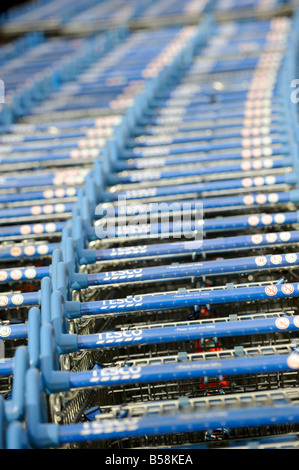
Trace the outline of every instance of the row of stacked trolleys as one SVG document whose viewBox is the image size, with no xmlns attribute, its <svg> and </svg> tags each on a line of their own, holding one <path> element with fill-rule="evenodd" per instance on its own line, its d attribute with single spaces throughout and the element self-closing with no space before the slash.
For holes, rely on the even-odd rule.
<svg viewBox="0 0 299 470">
<path fill-rule="evenodd" d="M 51 36 L 39 32 L 27 34 L 0 49 L 1 77 L 5 86 L 6 99 L 0 111 L 0 355 L 0 449 L 81 448 L 113 449 L 298 448 L 299 401 L 299 174 L 296 58 L 298 49 L 299 18 L 295 9 L 291 15 L 216 21 L 212 12 L 204 15 L 199 24 L 137 29 L 116 28 L 83 37 Z"/>
</svg>

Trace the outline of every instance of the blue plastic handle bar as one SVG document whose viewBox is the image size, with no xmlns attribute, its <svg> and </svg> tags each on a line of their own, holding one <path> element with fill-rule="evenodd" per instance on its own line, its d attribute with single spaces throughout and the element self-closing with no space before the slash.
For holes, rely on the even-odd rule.
<svg viewBox="0 0 299 470">
<path fill-rule="evenodd" d="M 70 139 L 66 142 L 62 140 L 60 143 L 56 142 L 60 137 L 58 137 L 55 142 L 36 143 L 31 144 L 30 142 L 26 142 L 22 145 L 6 145 L 2 147 L 0 145 L 0 154 L 3 153 L 9 154 L 12 153 L 20 153 L 31 152 L 40 151 L 38 152 L 46 151 L 61 150 L 74 149 L 81 148 L 82 141 L 77 138 Z M 102 138 L 98 138 L 96 140 L 87 138 L 83 139 L 87 147 L 90 145 L 96 148 L 102 148 L 106 141 Z"/>
<path fill-rule="evenodd" d="M 20 324 L 16 325 L 7 325 L 0 327 L 0 339 L 7 341 L 5 340 L 23 339 L 28 337 L 28 325 L 26 324 Z"/>
<path fill-rule="evenodd" d="M 48 132 L 54 128 L 61 131 L 80 128 L 93 127 L 108 128 L 120 123 L 120 119 L 118 115 L 113 116 L 112 116 L 94 119 L 80 119 L 61 121 L 54 121 L 49 123 L 15 124 L 0 127 L 0 134 L 14 134 L 14 137 L 20 135 L 26 135 L 38 132 Z M 106 91 L 108 87 L 104 87 L 103 90 Z"/>
<path fill-rule="evenodd" d="M 248 113 L 247 114 L 247 110 L 242 107 L 242 104 L 238 104 L 237 109 L 232 111 L 225 109 L 223 110 L 217 109 L 214 111 L 212 106 L 209 111 L 205 109 L 204 117 L 200 111 L 194 113 L 186 114 L 183 109 L 183 113 L 179 112 L 169 113 L 169 115 L 155 116 L 143 116 L 140 120 L 140 124 L 147 125 L 174 125 L 191 122 L 204 122 L 208 120 L 212 120 L 239 119 L 237 118 L 244 119 Z M 276 107 L 275 110 L 270 109 L 262 110 L 260 112 L 262 116 L 266 115 L 271 117 L 279 115 L 282 113 L 282 110 Z"/>
<path fill-rule="evenodd" d="M 207 119 L 211 119 L 212 113 L 215 113 L 215 117 L 219 118 L 224 115 L 227 115 L 232 112 L 235 117 L 236 112 L 240 113 L 243 112 L 242 116 L 244 116 L 245 109 L 245 99 L 243 100 L 235 100 L 234 102 L 227 104 L 222 103 L 212 104 L 205 104 L 192 107 L 174 107 L 155 109 L 157 108 L 150 108 L 146 110 L 146 114 L 153 119 L 156 118 L 168 116 L 173 116 L 180 115 L 181 117 L 185 114 L 193 114 L 193 119 L 199 115 L 203 113 L 207 113 Z M 267 109 L 276 113 L 277 111 L 279 112 L 282 108 L 281 104 L 278 102 L 267 106 Z"/>
<path fill-rule="evenodd" d="M 76 160 L 81 158 L 88 159 L 93 159 L 101 154 L 100 150 L 96 148 L 88 149 L 84 151 L 75 149 L 69 152 L 51 152 L 43 154 L 38 155 L 30 154 L 25 153 L 17 155 L 12 155 L 8 157 L 0 157 L 0 163 L 3 165 L 11 165 L 20 163 L 43 162 L 53 162 L 61 160 Z"/>
<path fill-rule="evenodd" d="M 232 60 L 227 59 L 225 60 L 217 60 L 217 62 L 213 64 L 208 64 L 208 67 L 204 67 L 204 72 L 207 72 L 212 75 L 214 73 L 235 72 L 239 72 L 245 70 L 251 70 L 255 68 L 258 64 L 259 59 L 257 56 L 252 58 L 247 58 L 239 60 L 240 59 Z M 197 75 L 202 73 L 202 64 L 198 64 L 194 65 L 191 71 L 190 70 L 188 76 Z"/>
<path fill-rule="evenodd" d="M 196 142 L 196 143 L 201 141 L 206 142 L 229 139 L 236 139 L 244 137 L 244 130 L 236 130 L 230 129 L 230 131 L 224 132 L 218 132 L 212 131 L 208 134 L 203 132 L 195 132 L 190 135 L 185 133 L 181 136 L 172 136 L 170 135 L 166 137 L 164 136 L 143 136 L 135 137 L 135 139 L 128 139 L 126 145 L 128 148 L 133 147 L 145 147 L 169 145 L 189 143 Z M 271 136 L 273 134 L 281 136 L 285 133 L 285 129 L 281 128 L 279 129 L 270 127 L 265 134 L 261 134 L 261 136 L 267 135 Z M 249 136 L 253 136 L 254 134 L 251 129 L 248 132 Z"/>
<path fill-rule="evenodd" d="M 6 177 L 1 178 L 0 183 L 0 189 L 21 189 L 27 187 L 38 186 L 36 187 L 45 186 L 60 186 L 65 187 L 65 185 L 70 185 L 70 178 L 74 178 L 74 184 L 77 185 L 82 181 L 83 184 L 86 171 L 87 170 L 81 169 L 74 172 L 70 171 L 68 175 L 60 172 L 44 174 L 43 173 L 39 174 L 34 173 L 32 176 L 10 177 L 4 178 Z"/>
<path fill-rule="evenodd" d="M 105 349 L 144 345 L 196 340 L 210 338 L 214 338 L 231 337 L 247 335 L 266 334 L 280 332 L 298 331 L 298 325 L 297 317 L 282 316 L 284 317 L 275 318 L 252 320 L 220 322 L 197 325 L 193 324 L 171 327 L 167 326 L 148 329 L 133 329 L 125 331 L 107 331 L 99 334 L 83 335 L 79 335 L 77 340 L 78 350 L 83 349 L 92 349 L 96 348 Z"/>
<path fill-rule="evenodd" d="M 34 174 L 30 177 L 7 177 L 1 178 L 0 183 L 0 189 L 21 189 L 25 187 L 40 186 L 50 186 L 54 185 L 55 174 L 43 175 L 42 174 L 35 176 Z"/>
<path fill-rule="evenodd" d="M 167 157 L 168 149 L 160 147 L 159 149 L 152 152 L 152 157 L 138 159 L 138 158 L 130 160 L 117 160 L 113 162 L 116 171 L 121 171 L 140 169 L 138 170 L 144 169 L 167 166 L 202 163 L 217 162 L 222 162 L 228 160 L 242 160 L 246 156 L 246 160 L 251 160 L 255 156 L 255 151 L 251 149 L 246 151 L 236 150 L 232 150 L 228 152 L 207 152 L 202 152 L 193 154 L 189 152 L 184 154 L 172 157 Z M 279 147 L 274 147 L 266 150 L 261 148 L 256 150 L 260 157 L 265 156 L 266 158 L 269 151 L 271 157 L 277 156 L 290 155 L 290 150 L 288 145 L 284 145 Z"/>
<path fill-rule="evenodd" d="M 0 238 L 16 236 L 20 236 L 24 237 L 24 238 L 30 234 L 37 234 L 39 235 L 44 234 L 48 234 L 48 235 L 60 233 L 67 224 L 64 222 L 50 222 L 46 223 L 28 224 L 21 225 L 17 225 L 5 226 L 1 227 Z M 35 249 L 31 249 L 30 252 L 35 254 Z M 26 253 L 26 246 L 24 250 Z M 27 246 L 28 254 L 29 250 Z"/>
<path fill-rule="evenodd" d="M 13 364 L 13 360 L 3 360 L 5 361 L 0 361 L 0 375 L 1 377 L 13 375 L 13 371 L 14 369 Z"/>
<path fill-rule="evenodd" d="M 244 109 L 244 104 L 243 107 L 241 102 L 236 105 L 229 108 L 225 107 L 220 109 L 215 106 L 201 110 L 194 108 L 192 113 L 188 113 L 182 108 L 174 108 L 173 112 L 169 112 L 168 107 L 158 113 L 153 113 L 149 114 L 148 112 L 140 118 L 139 123 L 140 125 L 149 126 L 157 126 L 184 125 L 192 123 L 216 122 L 229 122 L 233 123 L 235 119 L 243 120 L 247 118 L 249 114 L 248 110 Z M 253 117 L 255 113 L 259 113 L 259 117 L 268 119 L 269 117 L 273 119 L 279 116 L 283 116 L 282 109 L 277 106 L 273 106 L 273 107 L 262 110 L 251 111 Z M 203 117 L 203 112 L 206 116 L 206 121 Z"/>
<path fill-rule="evenodd" d="M 213 122 L 214 126 L 219 126 L 220 128 L 224 125 L 230 126 L 234 125 L 235 120 L 240 120 L 244 122 L 246 118 L 246 110 L 238 110 L 224 113 L 220 111 L 213 111 L 205 112 L 206 119 L 202 118 L 202 113 L 192 114 L 192 115 L 181 113 L 173 113 L 173 115 L 162 115 L 155 117 L 143 117 L 138 120 L 139 125 L 150 126 L 158 129 L 162 126 L 184 126 L 184 127 L 197 124 L 198 125 Z M 282 113 L 277 110 L 267 113 L 261 110 L 262 118 L 271 119 L 272 123 L 278 120 Z"/>
<path fill-rule="evenodd" d="M 286 158 L 282 160 L 273 160 L 261 161 L 252 166 L 249 162 L 221 165 L 206 167 L 197 167 L 185 168 L 174 170 L 149 170 L 142 172 L 133 172 L 129 174 L 125 174 L 107 175 L 108 184 L 116 184 L 133 183 L 137 182 L 158 180 L 170 178 L 175 178 L 187 176 L 202 176 L 214 174 L 229 173 L 231 178 L 234 178 L 234 173 L 253 171 L 260 171 L 262 169 L 292 167 L 293 162 L 291 158 Z M 259 166 L 259 170 L 254 169 Z"/>
<path fill-rule="evenodd" d="M 190 184 L 185 184 L 161 187 L 152 187 L 148 189 L 132 189 L 124 191 L 108 192 L 107 197 L 112 201 L 117 201 L 119 197 L 126 198 L 127 200 L 139 198 L 159 197 L 174 195 L 194 193 L 199 194 L 204 192 L 217 191 L 255 187 L 259 187 L 261 189 L 266 189 L 267 186 L 272 186 L 284 184 L 287 185 L 296 185 L 297 183 L 294 175 L 289 174 L 287 175 L 280 175 L 264 177 L 236 179 Z"/>
<path fill-rule="evenodd" d="M 115 205 L 113 208 L 113 214 L 116 216 L 124 216 L 150 214 L 168 212 L 175 210 L 185 210 L 189 208 L 189 210 L 198 210 L 202 204 L 203 209 L 218 208 L 227 208 L 239 206 L 246 208 L 254 206 L 258 206 L 263 207 L 270 204 L 278 204 L 290 202 L 297 203 L 299 200 L 299 193 L 296 189 L 291 191 L 273 193 L 255 193 L 247 194 L 244 196 L 232 196 L 185 200 L 182 202 L 178 201 L 172 202 L 163 201 L 163 205 L 156 203 L 150 203 L 122 205 Z M 101 208 L 105 214 L 109 215 L 109 209 L 112 207 L 104 203 L 103 205 L 98 205 L 98 210 Z"/>
<path fill-rule="evenodd" d="M 290 269 L 299 265 L 299 253 L 293 253 L 287 254 L 279 254 L 263 256 L 255 256 L 243 258 L 237 258 L 222 260 L 192 263 L 182 265 L 175 263 L 171 265 L 130 269 L 91 274 L 86 274 L 88 287 L 99 285 L 97 286 L 116 284 L 130 284 L 136 282 L 149 282 L 176 281 L 191 278 L 195 279 L 206 276 L 210 276 L 248 273 L 274 269 Z"/>
<path fill-rule="evenodd" d="M 141 124 L 137 123 L 136 127 L 130 131 L 133 137 L 141 135 L 145 136 L 162 135 L 171 135 L 179 133 L 202 132 L 208 127 L 210 131 L 221 131 L 232 128 L 236 130 L 238 129 L 249 128 L 254 124 L 254 121 L 244 119 L 243 122 L 239 117 L 234 119 L 222 119 L 216 118 L 210 121 L 207 120 L 206 123 L 201 120 L 195 120 L 188 124 L 176 123 L 176 118 L 172 124 L 171 121 L 171 117 L 169 124 L 165 123 L 164 125 L 160 124 L 159 126 L 156 125 L 144 124 L 141 118 Z M 261 119 L 256 121 L 256 124 L 262 124 L 279 129 L 285 125 L 285 121 L 282 114 L 276 113 L 278 114 L 271 114 L 267 118 Z M 1 133 L 1 127 L 0 129 L 0 135 Z"/>
<path fill-rule="evenodd" d="M 175 256 L 206 253 L 213 253 L 251 249 L 263 248 L 268 246 L 285 245 L 299 242 L 299 231 L 294 231 L 290 232 L 280 232 L 264 234 L 260 233 L 249 235 L 222 238 L 222 237 L 200 241 L 192 241 L 168 243 L 148 245 L 140 245 L 99 250 L 95 250 L 94 261 L 139 258 L 143 259 L 148 257 L 165 256 Z"/>
<path fill-rule="evenodd" d="M 185 153 L 203 152 L 239 149 L 243 147 L 243 140 L 235 140 L 232 142 L 228 140 L 228 142 L 223 142 L 211 141 L 207 143 L 198 144 L 196 143 L 191 143 L 188 145 L 174 146 L 168 145 L 154 146 L 146 148 L 136 147 L 131 150 L 123 150 L 118 156 L 125 159 L 132 158 L 145 158 L 153 156 L 173 155 Z M 288 144 L 288 137 L 285 135 L 280 137 L 271 137 L 267 136 L 255 141 L 256 145 L 254 143 L 247 145 L 247 147 L 254 146 L 259 147 L 265 145 Z"/>
<path fill-rule="evenodd" d="M 283 284 L 264 286 L 245 287 L 224 289 L 204 290 L 199 292 L 171 293 L 156 294 L 151 296 L 136 296 L 132 297 L 92 302 L 81 303 L 81 316 L 112 314 L 120 315 L 128 312 L 169 310 L 214 304 L 237 303 L 242 302 L 266 300 L 271 301 L 279 299 L 288 299 L 299 296 L 299 283 L 287 284 L 287 286 Z"/>
<path fill-rule="evenodd" d="M 31 246 L 32 248 L 29 252 L 26 246 L 20 245 L 16 245 L 8 247 L 0 247 L 0 261 L 3 262 L 22 259 L 38 259 L 42 256 L 48 256 L 52 255 L 54 251 L 60 247 L 60 243 L 41 244 L 37 244 L 33 243 Z"/>
<path fill-rule="evenodd" d="M 36 206 L 31 206 L 27 207 L 22 207 L 7 209 L 0 209 L 0 219 L 11 218 L 19 218 L 23 217 L 27 218 L 32 216 L 36 217 L 36 213 L 34 213 Z M 67 203 L 63 204 L 55 204 L 39 205 L 40 215 L 53 214 L 64 214 L 71 213 L 74 206 L 74 203 Z"/>
<path fill-rule="evenodd" d="M 53 140 L 63 139 L 77 139 L 85 137 L 99 137 L 107 137 L 111 136 L 112 130 L 111 128 L 95 129 L 91 128 L 87 129 L 80 129 L 76 130 L 69 130 L 67 133 L 66 131 L 55 134 L 51 133 L 39 133 L 35 134 L 23 135 L 19 134 L 11 136 L 0 137 L 0 145 L 10 145 L 18 143 L 25 143 L 45 141 L 50 142 Z M 47 148 L 47 150 L 51 149 L 51 143 Z M 68 143 L 73 145 L 74 141 Z M 76 140 L 74 144 L 77 144 Z"/>
<path fill-rule="evenodd" d="M 0 269 L 0 285 L 3 284 L 14 282 L 29 281 L 33 281 L 40 280 L 44 277 L 49 276 L 50 271 L 49 267 L 45 266 L 46 267 L 30 267 L 22 268 Z"/>
<path fill-rule="evenodd" d="M 0 194 L 0 204 L 10 203 L 17 202 L 26 202 L 38 200 L 59 199 L 77 196 L 79 190 L 71 187 L 62 188 L 58 188 L 54 187 L 55 188 L 43 191 L 35 191 L 23 192 L 25 193 L 20 192 L 9 194 Z"/>
<path fill-rule="evenodd" d="M 298 370 L 299 366 L 299 361 L 297 353 L 270 356 L 249 357 L 229 359 L 225 359 L 217 361 L 210 360 L 206 361 L 176 363 L 148 366 L 130 366 L 95 369 L 91 371 L 79 372 L 70 372 L 69 377 L 70 389 L 93 387 L 107 387 L 117 385 L 122 385 L 161 382 L 173 380 L 199 379 L 204 377 L 208 378 L 220 376 L 230 376 L 289 371 Z"/>
<path fill-rule="evenodd" d="M 40 304 L 40 292 L 32 292 L 34 293 L 12 294 L 0 294 L 0 310 L 21 308 L 35 306 Z"/>
<path fill-rule="evenodd" d="M 145 224 L 122 226 L 103 228 L 98 226 L 95 232 L 98 238 L 106 238 L 138 236 L 140 237 L 150 234 L 154 235 L 163 234 L 165 235 L 175 233 L 184 233 L 188 235 L 192 233 L 201 231 L 206 232 L 214 232 L 228 230 L 241 230 L 247 228 L 253 228 L 268 227 L 278 225 L 279 226 L 298 223 L 298 212 L 288 212 L 290 213 L 272 214 L 256 214 L 245 216 L 222 217 L 186 222 L 165 223 L 157 224 Z"/>
<path fill-rule="evenodd" d="M 209 129 L 209 133 L 204 131 L 196 130 L 190 133 L 187 133 L 183 131 L 179 134 L 173 135 L 170 132 L 167 136 L 163 135 L 147 136 L 142 134 L 133 138 L 129 138 L 126 143 L 128 148 L 141 147 L 147 147 L 163 145 L 168 145 L 189 143 L 202 141 L 207 142 L 220 140 L 244 138 L 245 134 L 248 138 L 256 135 L 257 131 L 259 137 L 275 135 L 282 136 L 286 131 L 283 125 L 278 128 L 277 126 L 271 126 L 263 130 L 257 129 L 246 129 L 240 128 L 234 129 L 233 125 L 228 131 Z"/>
</svg>

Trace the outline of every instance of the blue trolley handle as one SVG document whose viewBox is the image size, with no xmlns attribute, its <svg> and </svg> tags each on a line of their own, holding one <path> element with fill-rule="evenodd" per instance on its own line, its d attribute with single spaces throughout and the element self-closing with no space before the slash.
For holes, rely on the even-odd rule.
<svg viewBox="0 0 299 470">
<path fill-rule="evenodd" d="M 126 198 L 127 200 L 139 198 L 143 198 L 158 197 L 193 193 L 200 194 L 204 192 L 215 191 L 219 191 L 237 189 L 258 187 L 262 190 L 267 188 L 267 186 L 273 186 L 282 184 L 291 185 L 297 185 L 297 179 L 296 174 L 291 174 L 263 177 L 235 179 L 210 182 L 189 184 L 161 187 L 154 187 L 147 189 L 134 189 L 125 191 L 121 191 L 113 193 L 106 193 L 108 201 L 117 201 L 121 197 Z"/>
<path fill-rule="evenodd" d="M 0 310 L 13 309 L 40 305 L 40 292 L 34 292 L 30 293 L 0 294 Z"/>
<path fill-rule="evenodd" d="M 222 237 L 204 240 L 156 244 L 150 245 L 141 245 L 98 250 L 87 250 L 90 254 L 92 262 L 107 260 L 138 258 L 143 258 L 157 256 L 174 256 L 211 253 L 228 252 L 250 249 L 260 249 L 269 246 L 276 246 L 297 243 L 299 242 L 299 231 L 292 231 L 290 232 L 278 232 L 265 234 L 261 233 L 257 233 L 253 235 L 244 235 L 233 237 Z"/>
<path fill-rule="evenodd" d="M 3 341 L 19 339 L 23 339 L 28 337 L 28 325 L 24 323 L 25 324 L 7 325 L 0 326 L 0 339 Z"/>
<path fill-rule="evenodd" d="M 33 281 L 40 280 L 44 277 L 49 276 L 49 267 L 35 267 L 31 267 L 23 268 L 17 268 L 2 270 L 0 272 L 0 285 L 8 283 L 24 281 Z"/>
<path fill-rule="evenodd" d="M 114 368 L 109 368 L 95 369 L 92 371 L 70 373 L 70 389 L 85 387 L 107 387 L 115 385 L 120 385 L 161 382 L 173 380 L 198 379 L 204 377 L 208 378 L 220 376 L 230 376 L 289 371 L 298 370 L 299 366 L 299 362 L 298 353 L 294 353 L 286 355 L 252 357 L 248 358 L 225 359 L 217 361 L 191 362 L 157 365 L 159 366 L 149 366 Z"/>
<path fill-rule="evenodd" d="M 102 204 L 97 205 L 97 211 L 96 216 L 101 216 L 101 210 L 104 217 L 109 217 L 109 211 L 114 216 L 120 217 L 123 216 L 143 216 L 146 214 L 151 214 L 169 212 L 173 210 L 178 211 L 187 210 L 194 211 L 203 209 L 203 211 L 213 208 L 228 208 L 237 206 L 247 208 L 254 206 L 262 207 L 275 204 L 283 204 L 290 202 L 299 203 L 299 190 L 291 190 L 291 191 L 268 193 L 253 193 L 240 196 L 232 196 L 185 200 L 181 202 L 177 201 L 173 202 L 163 202 L 163 205 L 156 203 L 150 203 L 122 205 L 121 204 L 113 206 L 111 203 Z"/>
<path fill-rule="evenodd" d="M 292 284 L 282 284 L 263 286 L 244 287 L 227 289 L 203 290 L 199 292 L 183 292 L 158 294 L 145 296 L 137 296 L 125 298 L 81 303 L 80 306 L 81 316 L 112 314 L 120 315 L 128 312 L 143 311 L 152 311 L 167 310 L 200 306 L 211 304 L 220 305 L 218 304 L 266 300 L 288 299 L 299 296 L 299 282 Z"/>
<path fill-rule="evenodd" d="M 277 254 L 264 256 L 260 256 L 229 259 L 185 264 L 181 265 L 177 263 L 170 265 L 145 268 L 139 268 L 99 273 L 91 274 L 86 274 L 87 282 L 88 286 L 118 284 L 140 282 L 154 282 L 173 281 L 191 278 L 195 279 L 205 276 L 214 276 L 219 275 L 247 273 L 278 268 L 290 269 L 299 265 L 299 253 L 292 253 L 288 254 Z"/>
<path fill-rule="evenodd" d="M 13 369 L 14 371 L 13 364 L 13 360 L 9 359 L 11 360 L 8 360 L 0 361 L 0 377 L 4 377 L 8 376 L 13 375 Z"/>
<path fill-rule="evenodd" d="M 32 224 L 14 225 L 1 227 L 1 233 L 0 238 L 5 237 L 10 237 L 17 236 L 26 238 L 29 235 L 48 235 L 60 233 L 66 225 L 66 222 L 61 222 L 59 221 L 57 222 L 40 223 Z M 31 256 L 37 253 L 37 248 L 31 245 L 29 250 L 28 246 L 23 248 L 24 252 L 27 256 Z"/>
<path fill-rule="evenodd" d="M 107 175 L 108 184 L 115 184 L 132 183 L 146 181 L 152 181 L 170 178 L 179 178 L 185 176 L 202 176 L 221 173 L 233 173 L 229 176 L 234 177 L 233 172 L 244 172 L 254 170 L 254 166 L 252 166 L 250 162 L 239 163 L 234 164 L 220 165 L 208 167 L 194 167 L 187 169 L 162 171 L 158 170 L 153 170 L 137 172 L 133 172 L 130 174 L 125 174 Z M 274 160 L 260 161 L 260 168 L 282 168 L 292 166 L 293 163 L 291 158 L 286 158 L 282 160 Z"/>
<path fill-rule="evenodd" d="M 278 214 L 254 214 L 247 216 L 222 217 L 200 220 L 196 220 L 166 223 L 141 224 L 111 227 L 98 226 L 93 230 L 98 239 L 109 238 L 136 237 L 142 237 L 152 235 L 164 234 L 165 239 L 165 234 L 182 233 L 190 238 L 194 233 L 194 237 L 203 232 L 212 232 L 238 230 L 243 230 L 247 228 L 258 228 L 265 227 L 280 226 L 298 223 L 298 217 L 299 211 L 295 212 L 287 212 Z"/>
<path fill-rule="evenodd" d="M 52 255 L 53 251 L 61 246 L 59 243 L 52 243 L 38 244 L 32 243 L 33 248 L 30 252 L 26 249 L 24 252 L 25 245 L 15 245 L 8 247 L 0 247 L 0 261 L 3 262 L 22 259 L 22 258 L 31 259 L 38 259 L 43 256 Z M 6 280 L 6 275 L 4 269 L 4 274 L 1 275 L 1 280 Z M 30 276 L 33 274 L 31 271 Z"/>
<path fill-rule="evenodd" d="M 173 327 L 166 326 L 149 329 L 134 329 L 122 331 L 107 331 L 99 334 L 83 335 L 78 335 L 77 344 L 78 350 L 83 349 L 92 349 L 97 348 L 101 349 L 106 349 L 155 344 L 195 340 L 218 337 L 217 338 L 248 335 L 265 334 L 280 332 L 298 331 L 299 317 L 293 317 L 283 316 L 277 318 L 242 321 L 233 321 L 218 323 L 180 325 Z"/>
</svg>

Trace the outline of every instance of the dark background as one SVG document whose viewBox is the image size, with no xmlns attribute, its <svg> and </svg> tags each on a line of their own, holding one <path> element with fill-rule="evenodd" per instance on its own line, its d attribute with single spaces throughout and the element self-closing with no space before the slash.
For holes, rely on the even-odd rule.
<svg viewBox="0 0 299 470">
<path fill-rule="evenodd" d="M 26 3 L 30 3 L 26 0 L 1 0 L 0 7 L 0 14 L 1 14 L 12 8 L 20 6 Z M 10 37 L 2 37 L 1 32 L 1 27 L 0 30 L 0 46 L 7 43 L 12 41 L 12 40 L 16 38 Z"/>
<path fill-rule="evenodd" d="M 27 3 L 26 0 L 13 0 L 7 1 L 9 0 L 2 0 L 0 6 L 0 11 L 1 13 L 6 11 L 10 8 L 26 3 Z"/>
</svg>

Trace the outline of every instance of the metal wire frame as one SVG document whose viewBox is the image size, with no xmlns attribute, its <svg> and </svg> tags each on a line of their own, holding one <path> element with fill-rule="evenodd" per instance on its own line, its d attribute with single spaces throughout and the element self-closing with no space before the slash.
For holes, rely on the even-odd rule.
<svg viewBox="0 0 299 470">
<path fill-rule="evenodd" d="M 217 181 L 224 180 L 232 178 L 232 174 L 228 172 L 224 172 L 219 174 L 196 176 L 198 175 L 180 177 L 172 178 L 167 178 L 160 180 L 154 181 L 154 186 L 157 187 L 185 184 L 192 183 L 198 183 L 212 181 Z M 117 188 L 117 191 L 146 188 L 149 186 L 148 181 L 143 181 L 143 182 L 120 184 L 111 188 L 110 192 L 114 192 L 114 188 Z M 276 175 L 289 173 L 291 171 L 287 168 L 280 169 L 262 170 L 258 174 L 262 176 L 269 175 Z M 244 172 L 234 172 L 234 178 L 240 178 L 244 177 Z M 253 171 L 248 173 L 248 177 L 254 176 L 257 174 Z M 174 143 L 173 148 L 179 147 L 179 144 L 175 145 Z M 217 142 L 221 143 L 221 138 Z"/>
<path fill-rule="evenodd" d="M 8 377 L 1 377 L 0 380 L 0 395 L 5 397 L 9 395 L 11 391 L 12 387 L 12 377 L 10 376 Z"/>
<path fill-rule="evenodd" d="M 283 388 L 285 389 L 269 390 L 261 392 L 226 394 L 214 394 L 193 398 L 181 401 L 181 396 L 177 400 L 159 401 L 152 401 L 136 403 L 130 403 L 118 406 L 100 406 L 100 413 L 94 417 L 97 420 L 102 420 L 108 417 L 114 418 L 118 417 L 120 412 L 127 412 L 127 417 L 142 417 L 151 414 L 160 414 L 177 412 L 183 409 L 203 411 L 207 411 L 233 408 L 238 407 L 247 407 L 255 405 L 259 406 L 286 403 L 297 403 L 299 399 L 299 393 L 297 389 L 293 388 Z"/>
</svg>

